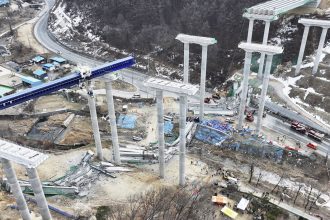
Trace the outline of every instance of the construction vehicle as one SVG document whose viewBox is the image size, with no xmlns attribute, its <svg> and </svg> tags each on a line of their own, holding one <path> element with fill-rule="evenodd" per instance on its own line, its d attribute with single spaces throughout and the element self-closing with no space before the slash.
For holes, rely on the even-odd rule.
<svg viewBox="0 0 330 220">
<path fill-rule="evenodd" d="M 312 138 L 320 142 L 321 142 L 324 137 L 324 135 L 325 134 L 319 133 L 311 129 L 307 131 L 307 135 Z"/>
<path fill-rule="evenodd" d="M 305 134 L 307 130 L 306 126 L 299 122 L 295 121 L 291 123 L 291 129 L 292 129 L 300 133 Z"/>
<path fill-rule="evenodd" d="M 249 112 L 248 112 L 246 116 L 246 120 L 250 122 L 253 122 L 254 120 L 253 112 L 251 111 Z"/>
<path fill-rule="evenodd" d="M 205 98 L 204 99 L 204 103 L 209 104 L 211 102 L 211 98 L 207 98 L 209 97 Z"/>
</svg>

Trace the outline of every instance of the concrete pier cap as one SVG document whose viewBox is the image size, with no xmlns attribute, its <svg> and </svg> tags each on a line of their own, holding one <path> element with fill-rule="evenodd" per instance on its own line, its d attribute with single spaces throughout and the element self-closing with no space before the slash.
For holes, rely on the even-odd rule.
<svg viewBox="0 0 330 220">
<path fill-rule="evenodd" d="M 315 26 L 325 28 L 330 28 L 330 20 L 326 20 L 312 19 L 302 18 L 300 19 L 299 19 L 298 23 L 302 24 L 306 26 Z"/>
<path fill-rule="evenodd" d="M 217 40 L 215 38 L 203 37 L 190 35 L 182 34 L 178 34 L 176 38 L 174 39 L 181 41 L 183 43 L 189 43 L 198 44 L 204 46 L 212 45 L 217 43 Z"/>
<path fill-rule="evenodd" d="M 244 50 L 247 52 L 251 52 L 251 53 L 255 52 L 264 53 L 268 55 L 270 55 L 281 54 L 283 51 L 283 47 L 267 45 L 260 44 L 254 43 L 241 42 L 238 46 L 239 48 Z"/>
</svg>

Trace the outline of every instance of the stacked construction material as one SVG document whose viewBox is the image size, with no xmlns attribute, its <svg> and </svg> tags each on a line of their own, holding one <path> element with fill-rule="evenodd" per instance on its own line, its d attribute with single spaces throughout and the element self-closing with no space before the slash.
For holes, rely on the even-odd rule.
<svg viewBox="0 0 330 220">
<path fill-rule="evenodd" d="M 233 129 L 232 125 L 228 123 L 224 123 L 218 120 L 205 120 L 201 122 L 201 125 L 207 126 L 213 128 L 217 130 L 225 133 L 228 134 L 232 131 L 233 131 Z"/>
</svg>

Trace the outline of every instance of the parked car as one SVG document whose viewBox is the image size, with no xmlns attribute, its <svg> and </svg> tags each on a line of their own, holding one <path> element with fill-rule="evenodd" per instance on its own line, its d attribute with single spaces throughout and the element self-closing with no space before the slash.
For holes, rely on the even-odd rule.
<svg viewBox="0 0 330 220">
<path fill-rule="evenodd" d="M 308 147 L 314 150 L 318 149 L 317 148 L 317 144 L 313 143 L 308 143 L 307 146 Z"/>
</svg>

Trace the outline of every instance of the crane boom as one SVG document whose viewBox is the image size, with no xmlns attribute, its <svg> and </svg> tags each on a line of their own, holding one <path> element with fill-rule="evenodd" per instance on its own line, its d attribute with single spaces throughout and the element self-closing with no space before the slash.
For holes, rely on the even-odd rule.
<svg viewBox="0 0 330 220">
<path fill-rule="evenodd" d="M 92 69 L 90 75 L 84 77 L 78 72 L 76 72 L 64 77 L 35 87 L 24 90 L 23 91 L 6 96 L 0 99 L 0 110 L 2 110 L 19 104 L 29 100 L 43 96 L 62 89 L 69 88 L 87 80 L 87 81 L 121 69 L 129 67 L 135 64 L 135 61 L 133 57 L 127 57 L 122 59 L 121 59 L 108 63 L 102 65 Z"/>
</svg>

